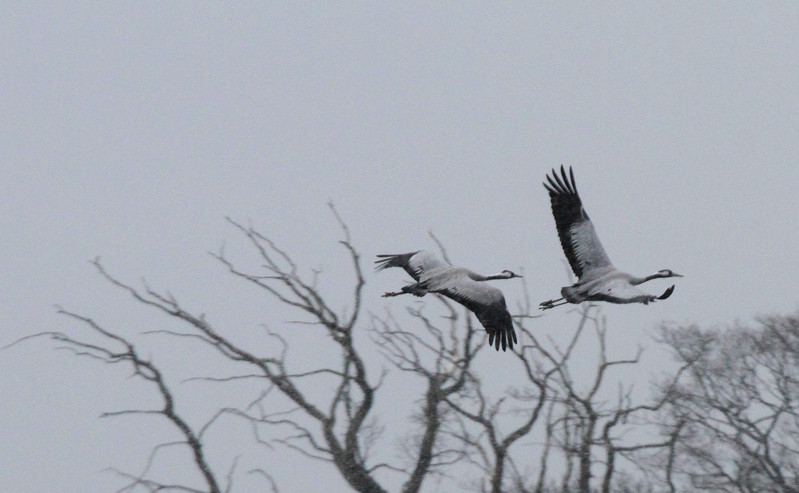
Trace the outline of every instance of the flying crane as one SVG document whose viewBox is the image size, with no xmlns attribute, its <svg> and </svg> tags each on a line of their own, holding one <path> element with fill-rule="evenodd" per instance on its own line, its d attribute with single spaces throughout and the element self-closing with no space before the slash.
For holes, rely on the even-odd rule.
<svg viewBox="0 0 799 493">
<path fill-rule="evenodd" d="M 648 281 L 658 278 L 684 277 L 668 269 L 664 269 L 645 277 L 636 277 L 615 268 L 608 257 L 586 212 L 577 191 L 573 171 L 570 167 L 568 176 L 565 169 L 562 165 L 559 174 L 553 169 L 544 185 L 550 196 L 551 206 L 562 248 L 574 273 L 578 278 L 577 284 L 561 288 L 561 298 L 542 302 L 539 308 L 543 310 L 569 303 L 578 304 L 584 301 L 604 301 L 612 303 L 640 303 L 647 304 L 654 301 L 667 299 L 673 292 L 674 284 L 659 296 L 649 294 L 635 287 Z"/>
<path fill-rule="evenodd" d="M 465 268 L 453 266 L 424 250 L 404 254 L 378 255 L 376 270 L 394 267 L 402 267 L 416 282 L 405 286 L 398 292 L 387 292 L 382 297 L 391 297 L 406 294 L 411 294 L 421 297 L 428 293 L 436 293 L 441 294 L 461 304 L 474 313 L 488 334 L 489 344 L 504 351 L 508 348 L 512 348 L 517 339 L 502 291 L 483 281 L 523 277 L 505 269 L 498 274 L 487 276 L 480 275 Z"/>
</svg>

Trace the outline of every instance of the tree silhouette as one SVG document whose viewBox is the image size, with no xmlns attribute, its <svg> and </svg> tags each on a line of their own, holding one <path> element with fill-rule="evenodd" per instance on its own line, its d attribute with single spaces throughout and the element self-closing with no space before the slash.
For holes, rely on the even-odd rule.
<svg viewBox="0 0 799 493">
<path fill-rule="evenodd" d="M 669 385 L 662 389 L 663 398 L 667 401 L 660 423 L 662 434 L 670 437 L 672 444 L 666 455 L 660 455 L 658 464 L 664 472 L 663 476 L 671 491 L 799 492 L 799 316 L 764 317 L 755 328 L 738 325 L 721 329 L 701 329 L 696 326 L 682 326 L 664 325 L 661 329 L 661 340 L 670 348 L 675 359 L 687 368 L 676 385 Z"/>
<path fill-rule="evenodd" d="M 365 312 L 363 263 L 346 224 L 330 205 L 342 234 L 343 260 L 351 266 L 352 280 L 340 282 L 335 289 L 349 293 L 348 309 L 335 309 L 317 283 L 320 272 L 307 273 L 267 235 L 229 219 L 257 257 L 256 265 L 239 263 L 221 251 L 212 255 L 227 271 L 290 311 L 305 314 L 299 322 L 268 321 L 267 338 L 255 347 L 235 341 L 231 330 L 185 308 L 174 296 L 147 286 L 136 287 L 110 274 L 98 259 L 92 264 L 110 285 L 127 293 L 136 303 L 181 323 L 150 332 L 168 336 L 153 359 L 143 357 L 134 337 L 126 337 L 81 314 L 63 308 L 58 311 L 91 330 L 91 338 L 57 331 L 34 335 L 51 337 L 59 346 L 112 365 L 129 365 L 135 377 L 149 383 L 162 404 L 154 409 L 130 409 L 106 415 L 161 416 L 178 431 L 180 439 L 157 446 L 142 472 L 117 471 L 127 481 L 121 491 L 235 491 L 239 455 L 220 458 L 207 438 L 209 431 L 224 426 L 223 416 L 249 424 L 255 442 L 267 447 L 283 447 L 300 459 L 328 463 L 353 490 L 364 492 L 402 491 L 409 493 L 445 487 L 489 492 L 624 491 L 643 463 L 657 452 L 673 453 L 671 471 L 684 455 L 673 435 L 662 437 L 643 432 L 681 393 L 673 386 L 693 360 L 685 361 L 656 397 L 642 400 L 623 384 L 614 389 L 610 375 L 619 367 L 640 365 L 641 353 L 619 360 L 608 359 L 606 344 L 607 323 L 592 304 L 574 310 L 577 323 L 564 347 L 542 335 L 528 295 L 512 310 L 519 338 L 517 351 L 505 353 L 484 352 L 487 335 L 464 308 L 437 294 L 409 303 L 404 314 Z M 199 372 L 191 379 L 207 385 L 231 385 L 241 381 L 254 382 L 252 397 L 244 407 L 220 402 L 213 417 L 198 425 L 186 413 L 192 402 L 169 377 L 162 362 L 190 341 L 200 344 L 236 370 L 210 377 Z M 165 446 L 188 449 L 198 480 L 194 486 L 154 477 L 149 472 Z M 379 415 L 376 401 L 390 402 L 399 386 L 422 389 L 412 401 L 410 415 Z M 292 350 L 313 336 L 320 360 L 297 363 Z M 382 422 L 408 422 L 400 441 L 385 439 Z M 281 489 L 267 463 L 248 471 L 261 477 L 273 492 Z M 573 364 L 595 359 L 593 371 L 575 371 Z M 202 359 L 196 368 L 212 368 L 215 364 Z"/>
</svg>

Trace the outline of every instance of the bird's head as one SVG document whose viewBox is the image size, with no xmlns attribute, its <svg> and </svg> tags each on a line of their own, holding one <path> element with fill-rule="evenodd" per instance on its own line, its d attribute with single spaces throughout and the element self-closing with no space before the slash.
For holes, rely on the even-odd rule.
<svg viewBox="0 0 799 493">
<path fill-rule="evenodd" d="M 502 277 L 507 279 L 520 277 L 519 278 L 524 277 L 509 270 L 503 270 L 500 274 Z"/>
<path fill-rule="evenodd" d="M 684 277 L 680 274 L 676 273 L 669 269 L 663 269 L 654 274 L 656 275 L 654 276 L 661 278 L 680 277 Z"/>
</svg>

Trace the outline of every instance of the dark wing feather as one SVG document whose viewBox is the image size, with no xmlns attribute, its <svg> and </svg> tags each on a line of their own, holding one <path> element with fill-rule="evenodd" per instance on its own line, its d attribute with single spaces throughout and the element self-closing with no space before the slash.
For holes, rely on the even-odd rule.
<svg viewBox="0 0 799 493">
<path fill-rule="evenodd" d="M 401 267 L 418 282 L 424 272 L 450 265 L 427 251 L 420 251 L 402 254 L 383 254 L 377 255 L 378 259 L 375 263 L 378 264 L 376 270 L 380 270 L 392 267 Z"/>
<path fill-rule="evenodd" d="M 547 175 L 547 183 L 543 183 L 550 196 L 552 210 L 562 248 L 575 275 L 581 278 L 588 271 L 594 268 L 612 265 L 600 242 L 588 215 L 583 207 L 577 190 L 572 167 L 567 175 L 565 168 L 561 165 L 560 176 L 553 168 L 551 176 Z"/>
<path fill-rule="evenodd" d="M 474 313 L 489 336 L 489 345 L 493 345 L 498 351 L 501 347 L 504 352 L 508 348 L 512 349 L 517 340 L 510 314 L 507 309 L 505 300 L 501 290 L 489 285 L 469 279 L 461 282 L 457 288 L 448 288 L 437 292 L 461 304 Z"/>
<path fill-rule="evenodd" d="M 671 285 L 665 292 L 659 296 L 657 298 L 661 300 L 664 300 L 670 297 L 674 290 L 675 286 L 676 285 Z"/>
</svg>

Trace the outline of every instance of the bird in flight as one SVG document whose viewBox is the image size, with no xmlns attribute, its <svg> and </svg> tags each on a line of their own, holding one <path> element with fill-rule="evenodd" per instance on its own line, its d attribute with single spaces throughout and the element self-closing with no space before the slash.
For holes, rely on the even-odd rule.
<svg viewBox="0 0 799 493">
<path fill-rule="evenodd" d="M 561 298 L 542 302 L 539 308 L 543 310 L 569 303 L 578 304 L 584 301 L 604 301 L 612 303 L 640 303 L 647 304 L 656 300 L 663 300 L 669 297 L 674 289 L 674 284 L 658 297 L 640 290 L 637 286 L 653 279 L 683 276 L 668 269 L 664 269 L 645 277 L 636 277 L 615 268 L 611 262 L 602 245 L 591 221 L 584 208 L 576 187 L 573 170 L 569 167 L 569 173 L 561 166 L 560 177 L 554 168 L 543 185 L 549 193 L 551 206 L 562 248 L 571 267 L 578 280 L 576 284 L 561 288 Z"/>
<path fill-rule="evenodd" d="M 484 282 L 490 280 L 515 278 L 520 276 L 506 269 L 495 275 L 483 276 L 465 268 L 453 266 L 426 250 L 402 254 L 378 255 L 376 270 L 394 267 L 402 267 L 416 282 L 402 287 L 402 291 L 385 293 L 382 297 L 391 297 L 406 294 L 411 294 L 421 297 L 428 293 L 439 293 L 461 304 L 474 313 L 488 334 L 489 344 L 504 351 L 508 348 L 512 349 L 517 339 L 502 291 Z"/>
</svg>

